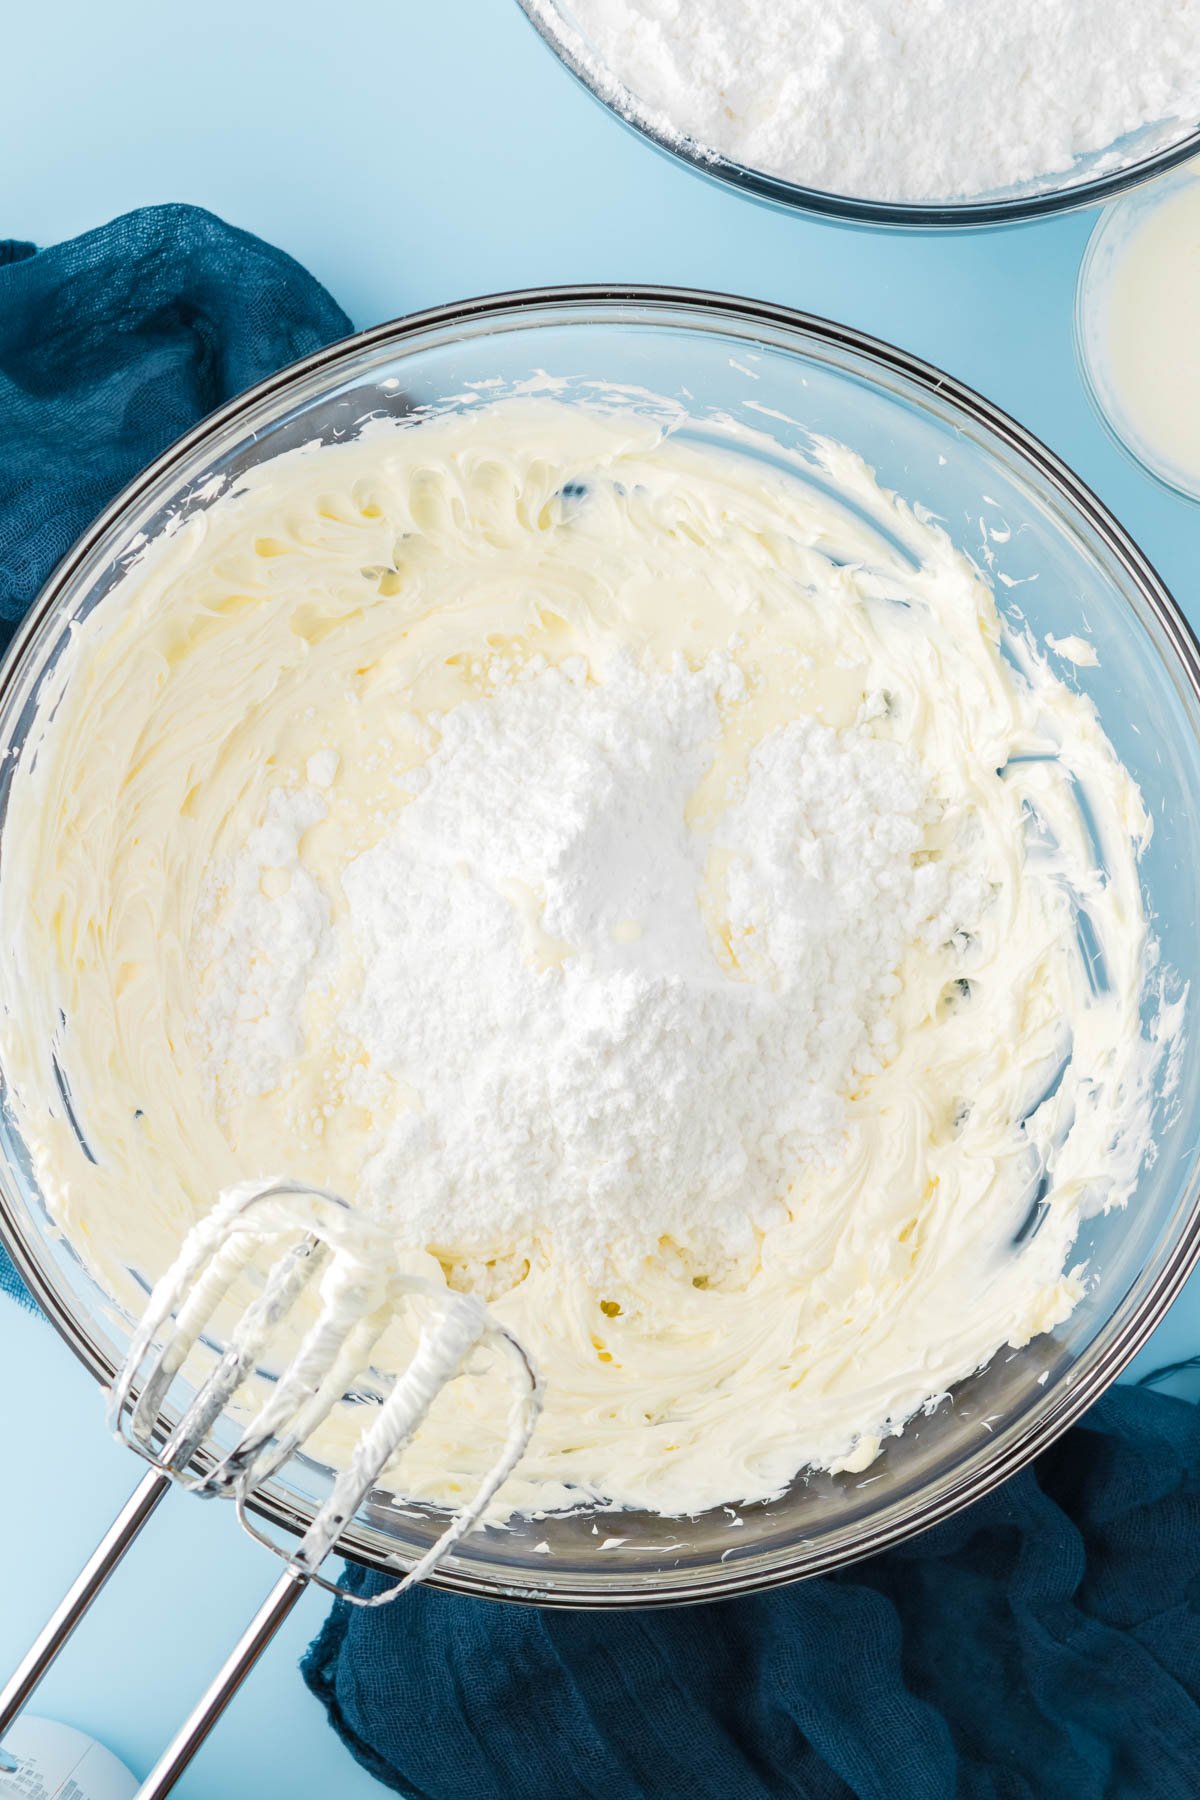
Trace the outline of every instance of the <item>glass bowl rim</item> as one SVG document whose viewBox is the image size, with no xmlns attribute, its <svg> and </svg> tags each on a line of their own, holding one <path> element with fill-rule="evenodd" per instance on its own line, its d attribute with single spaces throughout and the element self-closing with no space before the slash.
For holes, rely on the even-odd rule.
<svg viewBox="0 0 1200 1800">
<path fill-rule="evenodd" d="M 635 284 L 583 284 L 501 292 L 425 309 L 344 337 L 288 365 L 228 401 L 163 450 L 103 510 L 49 575 L 0 658 L 0 707 L 5 706 L 79 572 L 106 538 L 118 539 L 126 516 L 148 492 L 200 448 L 217 449 L 242 416 L 325 371 L 332 377 L 365 353 L 394 348 L 448 326 L 466 329 L 548 313 L 562 325 L 583 308 L 592 324 L 611 313 L 615 324 L 628 323 L 627 312 L 641 311 L 643 323 L 687 313 L 698 328 L 776 328 L 857 357 L 913 385 L 930 401 L 948 402 L 1033 469 L 1082 519 L 1132 580 L 1165 637 L 1196 700 L 1200 704 L 1200 641 L 1149 559 L 1084 481 L 1024 427 L 972 389 L 915 356 L 867 333 L 787 306 L 699 289 Z M 751 1566 L 710 1577 L 684 1573 L 651 1590 L 638 1575 L 614 1573 L 603 1588 L 571 1587 L 569 1576 L 546 1587 L 529 1578 L 518 1583 L 452 1567 L 434 1571 L 429 1586 L 513 1603 L 584 1609 L 696 1603 L 779 1586 L 875 1555 L 951 1516 L 1016 1473 L 1072 1425 L 1115 1379 L 1157 1326 L 1200 1258 L 1200 1164 L 1175 1208 L 1184 1218 L 1175 1247 L 1115 1340 L 1093 1351 L 1070 1382 L 1050 1389 L 1006 1441 L 965 1475 L 945 1477 L 935 1495 L 921 1489 L 894 1502 L 876 1522 L 847 1525 L 826 1548 L 806 1551 L 800 1540 L 767 1568 Z M 115 1371 L 77 1314 L 64 1305 L 25 1239 L 20 1221 L 28 1209 L 14 1190 L 7 1162 L 0 1158 L 0 1241 L 51 1323 L 97 1381 L 107 1386 Z M 255 1498 L 254 1512 L 287 1532 L 301 1534 L 308 1523 L 304 1510 L 275 1489 Z M 345 1535 L 338 1552 L 379 1572 L 394 1574 L 398 1564 L 372 1547 L 372 1540 L 357 1526 Z"/>
<path fill-rule="evenodd" d="M 917 202 L 878 200 L 809 187 L 738 162 L 682 133 L 677 137 L 662 132 L 636 94 L 612 75 L 610 95 L 596 82 L 589 64 L 578 55 L 562 22 L 559 0 L 516 0 L 519 7 L 541 40 L 589 95 L 627 129 L 682 166 L 785 212 L 806 212 L 861 226 L 933 231 L 1011 224 L 1092 207 L 1138 186 L 1200 154 L 1200 126 L 1148 155 L 1082 182 L 1065 184 L 1025 196 Z"/>
</svg>

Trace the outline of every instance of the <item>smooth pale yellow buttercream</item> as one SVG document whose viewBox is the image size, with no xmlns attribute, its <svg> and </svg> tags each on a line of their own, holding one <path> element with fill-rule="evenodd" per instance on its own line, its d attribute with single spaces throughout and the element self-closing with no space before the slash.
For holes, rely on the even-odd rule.
<svg viewBox="0 0 1200 1800">
<path fill-rule="evenodd" d="M 583 658 L 595 673 L 617 642 L 654 665 L 730 652 L 747 675 L 747 695 L 727 708 L 700 806 L 719 810 L 766 731 L 800 713 L 845 728 L 865 714 L 917 757 L 938 812 L 924 853 L 980 875 L 994 894 L 969 942 L 912 946 L 900 968 L 892 1060 L 847 1094 L 848 1148 L 840 1167 L 797 1169 L 786 1220 L 763 1234 L 756 1264 L 732 1283 L 703 1287 L 670 1243 L 603 1290 L 540 1240 L 484 1268 L 452 1255 L 453 1193 L 439 1259 L 405 1244 L 414 1271 L 487 1290 L 494 1313 L 530 1348 L 548 1388 L 532 1450 L 504 1491 L 512 1507 L 559 1507 L 592 1496 L 674 1512 L 778 1492 L 802 1466 L 863 1469 L 887 1433 L 994 1355 L 1064 1320 L 1082 1290 L 1070 1251 L 1083 1210 L 1127 1198 L 1146 1147 L 1153 1052 L 1138 1023 L 1149 959 L 1135 853 L 1149 831 L 1143 806 L 1086 698 L 1055 680 L 1028 643 L 1006 638 L 987 583 L 938 528 L 883 491 L 849 451 L 819 444 L 808 481 L 637 417 L 530 398 L 369 432 L 360 442 L 281 456 L 152 547 L 82 627 L 55 671 L 14 780 L 0 887 L 3 1059 L 9 1090 L 55 1219 L 117 1298 L 136 1311 L 140 1292 L 126 1271 L 158 1277 L 187 1229 L 233 1181 L 285 1171 L 353 1194 L 367 1146 L 380 1127 L 329 1046 L 338 996 L 312 1016 L 287 1089 L 242 1103 L 212 1087 L 195 1036 L 205 873 L 261 823 L 272 791 L 305 783 L 313 756 L 339 756 L 327 813 L 301 852 L 337 911 L 340 869 L 382 835 L 404 801 L 395 774 L 423 760 L 429 718 L 487 690 L 490 659 Z M 448 1392 L 399 1467 L 405 1493 L 452 1503 L 495 1454 L 505 1428 L 497 1384 L 463 1379 Z M 1104 963 L 1097 987 L 1078 944 L 1081 911 Z M 1013 1245 L 1040 1185 L 1046 1210 L 1038 1231 Z M 400 1364 L 412 1342 L 401 1325 L 378 1362 Z M 320 1130 L 297 1127 L 296 1092 L 309 1096 Z M 88 1159 L 51 1070 L 59 1063 Z"/>
</svg>

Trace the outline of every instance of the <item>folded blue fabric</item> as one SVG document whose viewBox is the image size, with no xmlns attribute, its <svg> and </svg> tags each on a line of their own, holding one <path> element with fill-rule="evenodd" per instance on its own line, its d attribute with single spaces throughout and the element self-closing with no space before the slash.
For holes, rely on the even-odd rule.
<svg viewBox="0 0 1200 1800">
<path fill-rule="evenodd" d="M 68 242 L 40 251 L 31 243 L 0 240 L 0 643 L 4 642 L 60 558 L 116 493 L 170 443 L 219 405 L 278 368 L 351 331 L 350 321 L 317 281 L 285 253 L 197 208 L 170 205 L 136 211 Z M 31 1303 L 9 1259 L 0 1246 L 0 1292 Z"/>
<path fill-rule="evenodd" d="M 533 1611 L 418 1590 L 391 1607 L 366 1613 L 339 1603 L 305 1662 L 305 1676 L 353 1753 L 389 1787 L 422 1800 L 845 1800 L 1195 1800 L 1200 1794 L 1200 1412 L 1143 1390 L 1114 1391 L 1036 1465 L 958 1518 L 879 1558 L 827 1578 L 719 1605 L 621 1615 Z M 238 390 L 348 330 L 350 322 L 320 286 L 286 255 L 194 208 L 146 209 L 51 250 L 0 242 L 0 637 L 11 629 L 63 552 L 114 494 L 172 439 Z M 0 1250 L 0 1292 L 25 1294 Z M 379 1589 L 377 1576 L 349 1571 L 364 1593 Z"/>
<path fill-rule="evenodd" d="M 0 622 L 18 620 L 59 558 L 118 491 L 160 451 L 220 404 L 284 365 L 351 330 L 350 321 L 316 280 L 286 254 L 198 209 L 175 205 L 143 209 L 53 248 L 38 251 L 30 243 L 0 242 Z"/>
<path fill-rule="evenodd" d="M 17 1273 L 4 1249 L 0 1245 L 0 1295 L 6 1295 L 16 1300 L 20 1304 L 32 1309 L 33 1304 L 32 1298 Z"/>
<path fill-rule="evenodd" d="M 422 1800 L 1009 1800 L 1195 1800 L 1200 1793 L 1200 1408 L 1138 1388 L 1110 1391 L 1078 1426 L 1027 1470 L 954 1519 L 865 1564 L 760 1595 L 688 1608 L 615 1614 L 508 1607 L 417 1589 L 389 1607 L 364 1611 L 339 1601 L 303 1669 L 353 1754 L 386 1785 Z M 386 1584 L 358 1570 L 352 1580 L 366 1594 Z"/>
</svg>

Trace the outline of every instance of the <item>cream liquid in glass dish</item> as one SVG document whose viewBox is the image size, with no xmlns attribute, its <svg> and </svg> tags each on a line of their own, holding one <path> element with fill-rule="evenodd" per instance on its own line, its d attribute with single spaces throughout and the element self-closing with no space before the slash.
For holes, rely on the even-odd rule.
<svg viewBox="0 0 1200 1800">
<path fill-rule="evenodd" d="M 1200 307 L 1200 175 L 1188 168 L 1118 202 L 1105 213 L 1092 236 L 1080 273 L 1076 314 L 1076 341 L 1086 383 L 1103 420 L 1122 444 L 1150 473 L 1188 497 L 1200 498 L 1200 339 L 1196 333 Z"/>
</svg>

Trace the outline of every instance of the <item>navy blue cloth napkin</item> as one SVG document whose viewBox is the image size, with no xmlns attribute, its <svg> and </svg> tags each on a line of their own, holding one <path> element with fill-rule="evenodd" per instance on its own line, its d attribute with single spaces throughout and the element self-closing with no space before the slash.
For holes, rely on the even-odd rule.
<svg viewBox="0 0 1200 1800">
<path fill-rule="evenodd" d="M 391 1788 L 422 1800 L 990 1800 L 1196 1800 L 1200 1792 L 1200 1408 L 1139 1388 L 1113 1389 L 1037 1463 L 958 1516 L 892 1551 L 829 1576 L 744 1598 L 680 1609 L 618 1613 L 540 1611 L 416 1589 L 388 1607 L 365 1611 L 338 1601 L 303 1670 L 357 1759 Z M 382 1578 L 354 1571 L 361 1592 L 378 1591 Z"/>
<path fill-rule="evenodd" d="M 418 1590 L 391 1607 L 364 1613 L 339 1603 L 309 1654 L 304 1674 L 351 1751 L 389 1787 L 422 1800 L 760 1800 L 1196 1800 L 1200 1793 L 1200 1412 L 1144 1390 L 1113 1391 L 1035 1466 L 956 1519 L 883 1556 L 830 1577 L 719 1605 L 620 1615 L 533 1611 Z M 173 438 L 241 388 L 350 329 L 348 320 L 321 287 L 287 256 L 193 208 L 165 207 L 136 213 L 52 250 L 0 242 L 0 635 L 9 631 L 63 552 L 116 491 Z M 24 1292 L 0 1251 L 0 1290 Z M 377 1577 L 350 1571 L 367 1592 Z"/>
<path fill-rule="evenodd" d="M 20 617 L 58 560 L 116 493 L 165 447 L 219 405 L 277 369 L 350 331 L 350 321 L 314 278 L 286 254 L 200 209 L 172 205 L 139 210 L 73 240 L 39 251 L 31 243 L 0 242 L 0 620 L 9 625 Z"/>
<path fill-rule="evenodd" d="M 13 1266 L 5 1250 L 0 1245 L 0 1294 L 12 1297 L 20 1304 L 32 1307 L 32 1299 Z"/>
</svg>

